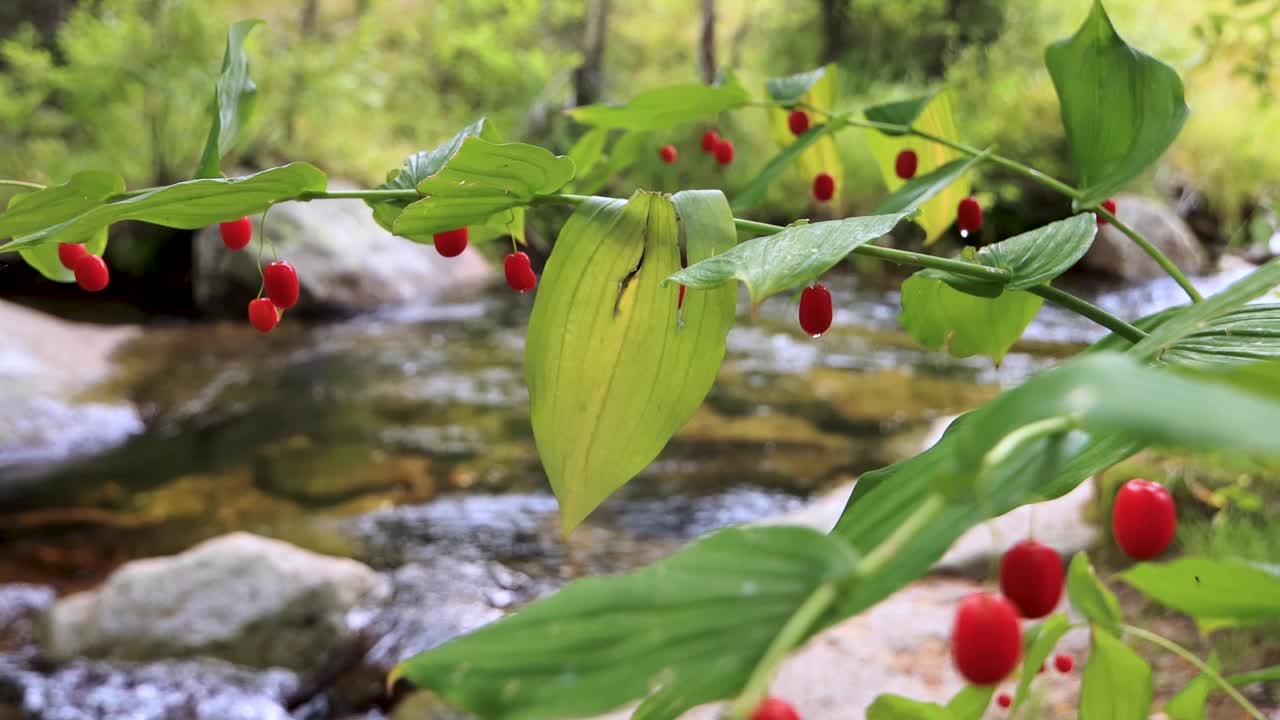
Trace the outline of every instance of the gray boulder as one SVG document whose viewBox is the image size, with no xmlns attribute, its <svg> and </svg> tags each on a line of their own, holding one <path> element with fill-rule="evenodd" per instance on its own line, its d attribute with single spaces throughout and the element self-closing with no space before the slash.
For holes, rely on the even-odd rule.
<svg viewBox="0 0 1280 720">
<path fill-rule="evenodd" d="M 1172 209 L 1159 201 L 1130 194 L 1116 195 L 1117 213 L 1120 220 L 1145 237 L 1186 273 L 1200 273 L 1206 269 L 1207 261 L 1204 251 L 1191 229 Z M 1143 249 L 1109 223 L 1101 227 L 1092 246 L 1081 263 L 1086 269 L 1130 281 L 1146 280 L 1162 276 L 1166 273 Z"/>
<path fill-rule="evenodd" d="M 343 315 L 367 311 L 383 306 L 431 299 L 481 286 L 490 280 L 493 272 L 486 260 L 472 247 L 456 258 L 443 258 L 432 247 L 392 235 L 377 224 L 363 201 L 345 199 L 308 202 L 287 202 L 274 206 L 267 215 L 266 231 L 280 259 L 289 261 L 298 271 L 302 294 L 295 311 L 310 315 Z M 259 254 L 259 216 L 252 217 L 255 227 L 254 241 L 242 251 L 230 251 L 223 246 L 216 224 L 198 231 L 193 240 L 193 282 L 196 305 L 207 313 L 241 318 L 249 301 L 256 296 L 261 283 L 257 262 Z M 330 190 L 353 189 L 351 185 L 331 180 Z M 263 264 L 272 261 L 270 245 L 263 253 Z"/>
<path fill-rule="evenodd" d="M 347 614 L 365 600 L 376 600 L 385 593 L 385 582 L 372 568 L 352 560 L 318 555 L 283 542 L 245 533 L 234 533 L 209 540 L 178 555 L 133 561 L 118 569 L 100 588 L 61 599 L 43 619 L 42 636 L 46 651 L 54 658 L 88 657 L 144 661 L 168 658 L 211 657 L 251 667 L 281 667 L 299 670 L 315 669 L 335 650 L 353 637 Z"/>
</svg>

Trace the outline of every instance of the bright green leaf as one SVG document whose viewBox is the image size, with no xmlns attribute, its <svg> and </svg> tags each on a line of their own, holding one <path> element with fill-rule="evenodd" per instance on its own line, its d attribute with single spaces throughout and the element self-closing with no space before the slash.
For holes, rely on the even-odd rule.
<svg viewBox="0 0 1280 720">
<path fill-rule="evenodd" d="M 656 691 L 662 702 L 646 703 L 638 716 L 650 720 L 674 720 L 687 708 L 736 694 L 783 625 L 821 584 L 849 572 L 854 558 L 844 543 L 807 529 L 781 526 L 722 530 L 653 565 L 626 575 L 583 579 L 496 622 L 403 662 L 393 673 L 436 692 L 453 705 L 478 716 L 519 720 L 546 720 L 594 716 Z M 609 213 L 610 204 L 595 209 Z"/>
<path fill-rule="evenodd" d="M 1218 367 L 1228 364 L 1239 364 L 1280 360 L 1280 303 L 1259 303 L 1240 307 L 1201 325 L 1169 346 L 1162 357 L 1166 362 L 1180 366 L 1199 367 Z"/>
<path fill-rule="evenodd" d="M 1029 698 L 1031 684 L 1059 641 L 1071 627 L 1070 621 L 1065 614 L 1055 614 L 1036 625 L 1027 628 L 1024 632 L 1024 649 L 1021 670 L 1012 706 L 1009 712 L 1010 716 L 1014 716 L 1022 705 Z"/>
<path fill-rule="evenodd" d="M 983 156 L 961 158 L 948 162 L 925 174 L 919 174 L 880 201 L 873 210 L 874 214 L 901 212 L 913 212 L 960 178 L 980 161 Z"/>
<path fill-rule="evenodd" d="M 625 132 L 609 148 L 603 163 L 597 163 L 594 169 L 584 177 L 577 180 L 574 185 L 577 192 L 585 194 L 595 194 L 616 176 L 629 168 L 639 160 L 641 154 L 649 144 L 650 133 L 644 132 Z"/>
<path fill-rule="evenodd" d="M 1189 112 L 1184 97 L 1182 82 L 1174 69 L 1126 44 L 1116 32 L 1100 1 L 1095 0 L 1090 14 L 1075 35 L 1050 45 L 1044 57 L 1060 101 L 1061 115 L 1082 195 L 1075 203 L 1078 208 L 1092 207 L 1111 196 L 1158 159 L 1179 133 Z"/>
<path fill-rule="evenodd" d="M 1108 629 L 1118 627 L 1123 621 L 1123 615 L 1116 596 L 1101 582 L 1085 552 L 1078 552 L 1073 558 L 1068 568 L 1067 585 L 1067 593 L 1072 606 L 1089 620 Z"/>
<path fill-rule="evenodd" d="M 909 334 L 918 342 L 930 349 L 945 349 L 955 357 L 986 355 L 999 362 L 1022 334 L 1038 312 L 1043 301 L 1040 297 L 1021 291 L 1003 291 L 996 298 L 980 297 L 960 291 L 929 273 L 916 272 L 902 284 L 900 321 Z"/>
<path fill-rule="evenodd" d="M 692 83 L 653 89 L 640 94 L 624 105 L 594 104 L 573 109 L 568 112 L 579 123 L 602 128 L 636 130 L 662 130 L 713 116 L 724 111 L 747 105 L 751 100 L 751 95 L 734 77 L 722 85 L 714 86 Z"/>
<path fill-rule="evenodd" d="M 1092 720 L 1147 720 L 1153 693 L 1151 667 L 1144 659 L 1107 631 L 1094 627 L 1092 648 L 1083 673 L 1080 700 L 1080 717 Z"/>
<path fill-rule="evenodd" d="M 661 283 L 679 268 L 677 209 L 688 235 L 690 258 L 722 252 L 737 239 L 728 205 L 719 193 L 682 193 L 675 205 L 669 196 L 641 192 L 625 203 L 595 197 L 582 204 L 563 228 L 544 271 L 529 324 L 525 366 L 535 440 L 545 470 L 560 503 L 563 527 L 567 533 L 604 499 L 650 463 L 699 406 L 712 385 L 725 351 L 725 340 L 733 318 L 734 295 L 732 291 L 688 292 L 682 313 L 677 313 L 678 288 Z"/>
<path fill-rule="evenodd" d="M 66 183 L 30 193 L 23 193 L 20 206 L 11 200 L 9 208 L 0 218 L 0 239 L 24 236 L 70 220 L 101 204 L 109 197 L 125 190 L 124 180 L 118 174 L 102 171 L 85 171 L 73 175 Z"/>
<path fill-rule="evenodd" d="M 606 128 L 593 128 L 582 135 L 579 139 L 570 149 L 567 156 L 573 161 L 577 177 L 581 177 L 586 175 L 602 157 L 609 132 Z"/>
<path fill-rule="evenodd" d="M 1140 563 L 1121 574 L 1122 579 L 1162 605 L 1191 616 L 1205 632 L 1225 627 L 1246 626 L 1280 622 L 1280 574 L 1241 560 L 1218 560 L 1197 556 L 1188 556 L 1164 564 Z"/>
<path fill-rule="evenodd" d="M 1208 699 L 1217 684 L 1210 678 L 1202 674 L 1195 677 L 1167 702 L 1163 709 L 1164 714 L 1171 720 L 1206 720 L 1206 708 Z M 1211 652 L 1207 664 L 1216 671 L 1220 670 L 1221 664 L 1216 652 Z"/>
<path fill-rule="evenodd" d="M 995 692 L 995 685 L 980 686 L 976 685 L 967 685 L 955 694 L 946 706 L 951 720 L 979 720 L 990 705 L 991 699 Z"/>
<path fill-rule="evenodd" d="M 898 695 L 885 693 L 878 696 L 866 710 L 866 720 L 951 720 L 951 716 L 947 709 L 937 704 L 919 701 Z"/>
<path fill-rule="evenodd" d="M 220 176 L 220 161 L 233 146 L 240 131 L 248 122 L 256 101 L 257 88 L 249 76 L 248 58 L 244 50 L 244 42 L 253 29 L 264 22 L 261 20 L 249 19 L 234 23 L 229 30 L 222 68 L 210 110 L 212 123 L 196 176 L 198 178 L 212 178 Z"/>
<path fill-rule="evenodd" d="M 864 116 L 869 121 L 891 125 L 912 126 L 939 92 L 935 90 L 925 95 L 908 99 L 875 105 L 864 109 Z M 904 132 L 893 130 L 876 130 L 886 135 L 899 136 Z"/>
<path fill-rule="evenodd" d="M 833 176 L 837 199 L 844 187 L 845 178 L 842 160 L 833 133 L 847 125 L 845 118 L 838 116 L 825 116 L 825 121 L 820 123 L 824 117 L 815 113 L 813 109 L 827 113 L 833 112 L 837 102 L 838 82 L 838 67 L 832 63 L 819 71 L 804 74 L 812 77 L 795 80 L 786 84 L 793 93 L 807 83 L 802 92 L 794 101 L 805 105 L 814 125 L 828 126 L 831 132 L 821 132 L 805 142 L 795 155 L 784 159 L 774 158 L 780 163 L 771 170 L 776 174 L 790 164 L 806 182 L 811 182 L 814 177 L 824 172 Z M 768 111 L 771 134 L 778 146 L 785 149 L 801 141 L 792 134 L 789 125 L 789 110 L 779 107 L 770 107 Z M 738 201 L 741 207 L 753 206 L 762 198 L 750 198 Z M 757 187 L 758 179 L 748 189 L 748 193 L 763 193 L 768 187 Z M 771 162 L 765 171 L 770 171 Z"/>
<path fill-rule="evenodd" d="M 47 244 L 19 251 L 20 255 L 29 265 L 51 281 L 66 283 L 76 280 L 72 271 L 63 266 L 60 259 L 57 244 Z M 85 243 L 85 249 L 89 254 L 101 256 L 105 250 L 107 242 L 107 229 L 103 228 Z M 9 201 L 9 211 L 13 210 L 18 204 L 25 202 L 37 193 L 20 193 L 12 196 Z"/>
<path fill-rule="evenodd" d="M 782 77 L 767 79 L 766 84 L 766 90 L 772 101 L 777 104 L 786 107 L 790 107 L 801 101 L 811 88 L 826 76 L 830 67 L 834 72 L 834 66 L 825 66 L 806 72 Z M 817 106 L 829 111 L 833 108 L 829 105 Z"/>
<path fill-rule="evenodd" d="M 422 242 L 436 233 L 484 222 L 497 213 L 531 204 L 536 194 L 553 192 L 563 187 L 574 175 L 572 160 L 536 146 L 521 143 L 495 144 L 475 136 L 465 138 L 457 152 L 435 173 L 418 183 L 417 189 L 424 197 L 405 208 L 395 220 L 394 233 Z"/>
<path fill-rule="evenodd" d="M 113 223 L 125 220 L 135 220 L 182 229 L 196 229 L 219 222 L 261 212 L 273 203 L 295 199 L 307 193 L 324 191 L 327 177 L 319 169 L 304 163 L 293 163 L 236 179 L 204 179 L 187 181 L 126 199 L 95 207 L 70 220 L 16 239 L 1 247 L 0 251 L 14 250 L 50 242 L 78 242 Z"/>
<path fill-rule="evenodd" d="M 844 259 L 854 248 L 887 234 L 906 215 L 898 213 L 791 226 L 776 234 L 757 238 L 741 243 L 728 252 L 689 266 L 668 279 L 691 288 L 715 288 L 735 279 L 743 281 L 750 292 L 753 303 L 759 303 L 771 295 L 811 281 Z"/>
<path fill-rule="evenodd" d="M 735 212 L 740 212 L 751 208 L 764 200 L 771 184 L 789 165 L 800 157 L 815 143 L 839 129 L 845 127 L 848 123 L 838 118 L 830 122 L 814 126 L 788 144 L 776 155 L 771 160 L 742 192 L 737 194 L 732 205 Z"/>
</svg>

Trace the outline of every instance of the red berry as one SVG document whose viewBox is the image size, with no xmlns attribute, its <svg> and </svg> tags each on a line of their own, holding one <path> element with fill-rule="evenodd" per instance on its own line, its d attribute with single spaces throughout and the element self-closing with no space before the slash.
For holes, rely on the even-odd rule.
<svg viewBox="0 0 1280 720">
<path fill-rule="evenodd" d="M 788 117 L 788 126 L 793 135 L 801 135 L 809 129 L 810 123 L 808 115 L 804 111 L 798 110 L 793 110 Z"/>
<path fill-rule="evenodd" d="M 60 243 L 58 247 L 58 256 L 61 264 L 66 268 L 70 270 L 74 270 L 76 263 L 88 254 L 86 249 L 82 244 L 74 243 Z"/>
<path fill-rule="evenodd" d="M 1061 558 L 1055 550 L 1033 540 L 1024 540 L 1011 547 L 1003 556 L 1000 569 L 1000 587 L 1003 595 L 1015 605 L 1023 617 L 1033 619 L 1047 616 L 1059 603 L 1064 587 L 1065 572 Z"/>
<path fill-rule="evenodd" d="M 918 168 L 918 156 L 913 150 L 907 149 L 898 153 L 895 160 L 895 174 L 901 179 L 907 180 L 915 176 Z"/>
<path fill-rule="evenodd" d="M 807 287 L 802 293 L 799 306 L 799 321 L 802 329 L 813 337 L 819 337 L 829 329 L 832 319 L 832 300 L 830 292 L 821 283 Z"/>
<path fill-rule="evenodd" d="M 1173 499 L 1167 489 L 1160 484 L 1140 479 L 1134 479 L 1125 483 L 1117 493 L 1112 511 L 1112 528 L 1115 539 L 1125 553 L 1136 560 L 1146 560 L 1157 556 L 1167 548 L 1174 538 L 1176 527 L 1176 513 Z"/>
<path fill-rule="evenodd" d="M 820 172 L 815 177 L 813 181 L 812 192 L 814 197 L 820 202 L 827 202 L 835 195 L 835 181 L 832 175 L 826 172 Z"/>
<path fill-rule="evenodd" d="M 1055 669 L 1062 673 L 1067 673 L 1071 672 L 1074 666 L 1074 661 L 1071 655 L 1065 654 L 1057 654 L 1054 659 L 1054 663 Z"/>
<path fill-rule="evenodd" d="M 731 140 L 723 139 L 719 139 L 714 150 L 717 163 L 723 166 L 727 166 L 733 161 L 735 152 L 734 144 Z"/>
<path fill-rule="evenodd" d="M 957 212 L 957 223 L 961 231 L 968 233 L 975 232 L 981 228 L 982 224 L 982 212 L 981 207 L 975 198 L 971 196 L 962 199 L 958 205 Z"/>
<path fill-rule="evenodd" d="M 971 595 L 961 602 L 955 617 L 951 639 L 951 656 L 960 674 L 973 684 L 988 685 L 1000 682 L 1015 668 L 1019 660 L 1022 646 L 1022 635 L 1016 610 L 1011 603 L 997 596 L 979 592 Z"/>
<path fill-rule="evenodd" d="M 1002 692 L 997 695 L 996 700 L 998 706 L 1003 709 L 1009 708 L 1012 704 L 1012 697 L 1006 692 Z"/>
<path fill-rule="evenodd" d="M 468 241 L 468 229 L 464 227 L 458 229 L 434 234 L 433 238 L 436 249 L 443 257 L 454 257 L 460 254 L 466 249 Z"/>
<path fill-rule="evenodd" d="M 794 707 L 785 701 L 775 697 L 768 697 L 755 709 L 749 720 L 800 720 L 800 717 Z"/>
<path fill-rule="evenodd" d="M 678 155 L 676 148 L 672 145 L 668 144 L 661 147 L 659 151 L 660 156 L 663 162 L 667 164 L 672 164 L 676 162 Z"/>
<path fill-rule="evenodd" d="M 1101 207 L 1113 215 L 1115 215 L 1117 206 L 1114 198 L 1109 198 L 1101 203 Z M 1098 216 L 1097 223 L 1099 226 L 1108 224 L 1109 221 L 1104 217 Z"/>
<path fill-rule="evenodd" d="M 264 286 L 266 294 L 275 306 L 282 309 L 292 308 L 298 301 L 300 289 L 297 274 L 294 268 L 290 263 L 283 261 L 276 261 L 267 265 L 263 271 Z"/>
<path fill-rule="evenodd" d="M 704 153 L 715 153 L 720 140 L 720 137 L 715 130 L 706 130 L 701 139 L 701 148 Z"/>
<path fill-rule="evenodd" d="M 537 278 L 531 267 L 530 259 L 525 252 L 518 252 L 509 253 L 504 260 L 504 270 L 507 283 L 512 290 L 522 293 L 535 289 Z"/>
<path fill-rule="evenodd" d="M 250 322 L 254 328 L 263 333 L 267 333 L 275 327 L 279 320 L 279 312 L 275 304 L 269 298 L 258 298 L 251 301 L 248 306 L 248 313 Z"/>
<path fill-rule="evenodd" d="M 92 292 L 100 291 L 107 286 L 109 279 L 109 274 L 107 266 L 104 260 L 98 256 L 87 254 L 75 262 L 74 273 L 78 285 L 84 290 Z"/>
<path fill-rule="evenodd" d="M 678 295 L 678 309 L 682 308 L 686 290 L 685 286 L 680 285 Z"/>
<path fill-rule="evenodd" d="M 230 222 L 220 223 L 220 232 L 224 244 L 228 249 L 237 250 L 242 249 L 248 245 L 252 238 L 253 228 L 251 220 L 246 216 Z"/>
</svg>

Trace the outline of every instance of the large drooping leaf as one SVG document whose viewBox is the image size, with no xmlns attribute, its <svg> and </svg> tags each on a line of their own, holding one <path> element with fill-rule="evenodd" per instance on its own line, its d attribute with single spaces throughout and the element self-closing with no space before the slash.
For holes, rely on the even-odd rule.
<svg viewBox="0 0 1280 720">
<path fill-rule="evenodd" d="M 866 136 L 868 144 L 891 194 L 907 182 L 897 177 L 895 170 L 895 161 L 899 152 L 906 149 L 914 150 L 918 158 L 918 174 L 928 174 L 954 160 L 965 157 L 962 153 L 935 142 L 907 135 L 893 135 L 874 129 L 866 129 Z M 968 177 L 963 175 L 941 189 L 929 200 L 923 204 L 915 220 L 925 230 L 927 243 L 932 243 L 954 222 L 959 201 L 970 194 L 971 186 Z M 917 116 L 911 124 L 918 129 L 949 140 L 959 140 L 947 93 L 942 92 L 930 97 L 922 109 L 915 109 L 916 99 L 907 103 Z M 904 118 L 911 113 L 904 111 L 892 116 Z M 868 109 L 868 119 L 877 114 Z"/>
<path fill-rule="evenodd" d="M 113 223 L 125 220 L 135 220 L 182 229 L 196 229 L 218 222 L 261 212 L 274 203 L 295 199 L 308 193 L 323 191 L 327 182 L 325 174 L 313 166 L 303 163 L 293 163 L 236 179 L 203 179 L 187 181 L 129 198 L 97 206 L 67 221 L 18 238 L 1 247 L 0 251 L 15 250 L 52 242 L 80 242 Z"/>
<path fill-rule="evenodd" d="M 1181 81 L 1174 69 L 1128 45 L 1117 33 L 1099 0 L 1095 0 L 1090 14 L 1074 36 L 1049 45 L 1044 57 L 1060 101 L 1061 115 L 1082 195 L 1076 201 L 1077 208 L 1093 207 L 1122 188 L 1159 158 L 1176 137 L 1189 113 Z"/>
<path fill-rule="evenodd" d="M 1042 298 L 1023 291 L 993 289 L 999 292 L 995 297 L 982 297 L 958 290 L 930 270 L 912 274 L 902 285 L 900 323 L 915 340 L 930 349 L 944 349 L 955 357 L 986 355 L 999 362 L 1022 334 L 1038 312 L 1043 302 Z"/>
<path fill-rule="evenodd" d="M 846 257 L 854 248 L 885 235 L 905 217 L 905 212 L 791 226 L 778 233 L 749 240 L 720 255 L 694 264 L 671 276 L 670 280 L 690 288 L 715 288 L 737 278 L 746 284 L 753 302 L 758 304 L 771 295 L 811 281 Z"/>
<path fill-rule="evenodd" d="M 534 435 L 541 460 L 560 503 L 563 528 L 567 533 L 609 495 L 649 464 L 696 410 L 711 387 L 725 351 L 724 341 L 733 319 L 734 292 L 689 290 L 682 313 L 677 313 L 678 288 L 661 283 L 680 267 L 677 210 L 688 234 L 690 259 L 722 252 L 737 238 L 727 203 L 719 193 L 683 193 L 676 202 L 666 195 L 640 192 L 627 203 L 594 197 L 580 206 L 562 230 L 542 277 L 529 325 L 524 364 Z"/>
<path fill-rule="evenodd" d="M 461 147 L 464 140 L 470 137 L 478 137 L 493 143 L 500 142 L 500 136 L 493 124 L 484 117 L 465 127 L 451 138 L 434 149 L 418 151 L 406 159 L 401 169 L 390 172 L 387 181 L 376 189 L 415 190 L 420 182 L 440 171 L 444 165 Z M 367 204 L 371 207 L 374 219 L 386 230 L 394 232 L 394 224 L 397 217 L 414 200 L 368 200 Z M 430 241 L 430 236 L 423 238 L 409 238 L 421 242 Z"/>
<path fill-rule="evenodd" d="M 691 707 L 736 694 L 783 625 L 818 587 L 849 572 L 855 559 L 843 542 L 803 528 L 781 526 L 722 530 L 649 567 L 621 576 L 583 579 L 492 624 L 403 662 L 394 673 L 438 693 L 452 704 L 477 716 L 510 720 L 546 720 L 595 716 L 652 693 L 635 715 L 646 720 L 673 720 Z"/>
<path fill-rule="evenodd" d="M 124 180 L 118 174 L 102 171 L 85 171 L 73 175 L 66 183 L 24 194 L 20 203 L 11 201 L 8 210 L 0 216 L 0 239 L 23 236 L 65 222 L 101 204 L 108 198 L 125 190 Z"/>
<path fill-rule="evenodd" d="M 1097 576 L 1093 566 L 1084 552 L 1078 552 L 1073 558 L 1068 568 L 1067 587 L 1068 597 L 1073 607 L 1091 622 L 1110 630 L 1118 627 L 1123 621 L 1123 614 L 1115 595 L 1107 588 Z"/>
<path fill-rule="evenodd" d="M 1010 711 L 1011 716 L 1015 715 L 1024 702 L 1029 698 L 1031 684 L 1059 641 L 1071 627 L 1070 621 L 1066 615 L 1059 613 L 1048 617 L 1043 621 L 1024 630 L 1024 649 L 1017 686 Z"/>
<path fill-rule="evenodd" d="M 785 146 L 769 162 L 743 191 L 735 196 L 732 207 L 736 213 L 752 208 L 764 199 L 772 182 L 791 164 L 824 138 L 830 140 L 829 135 L 837 130 L 847 126 L 847 122 L 839 118 L 832 118 L 830 121 L 814 126 Z"/>
<path fill-rule="evenodd" d="M 771 134 L 779 147 L 786 148 L 803 141 L 803 147 L 796 153 L 780 160 L 778 166 L 771 168 L 775 175 L 791 164 L 804 181 L 811 182 L 816 175 L 825 172 L 833 177 L 837 199 L 845 187 L 844 168 L 833 133 L 847 125 L 844 119 L 833 115 L 838 97 L 838 68 L 832 64 L 808 73 L 769 81 L 766 89 L 775 102 L 785 106 L 801 103 L 810 117 L 811 126 L 825 126 L 829 130 L 820 132 L 811 137 L 795 138 L 790 129 L 788 119 L 791 110 L 780 107 L 771 107 L 768 111 Z M 765 188 L 756 186 L 761 180 L 757 178 L 747 192 L 761 196 L 744 200 L 735 199 L 735 207 L 741 209 L 752 206 L 762 198 Z M 765 170 L 770 171 L 772 163 Z"/>
<path fill-rule="evenodd" d="M 913 212 L 926 202 L 960 178 L 981 160 L 985 156 L 971 156 L 950 161 L 927 173 L 919 174 L 899 187 L 879 202 L 873 210 L 874 215 L 895 212 Z"/>
<path fill-rule="evenodd" d="M 1165 564 L 1140 563 L 1120 575 L 1122 579 L 1162 605 L 1192 616 L 1205 633 L 1223 627 L 1245 626 L 1271 623 L 1280 625 L 1280 572 L 1241 560 L 1218 560 L 1197 556 L 1186 556 Z"/>
<path fill-rule="evenodd" d="M 220 176 L 220 161 L 233 146 L 241 129 L 248 123 L 256 101 L 257 88 L 249 76 L 248 58 L 244 50 L 244 42 L 253 29 L 265 21 L 255 19 L 249 19 L 234 23 L 229 30 L 222 67 L 210 109 L 212 123 L 196 174 L 196 178 L 211 178 Z"/>
<path fill-rule="evenodd" d="M 573 161 L 536 146 L 521 143 L 495 144 L 476 136 L 463 138 L 461 146 L 438 171 L 418 183 L 417 189 L 424 197 L 405 208 L 394 221 L 394 233 L 423 242 L 434 234 L 483 222 L 500 212 L 529 205 L 537 194 L 554 192 L 562 187 L 574 176 Z"/>
<path fill-rule="evenodd" d="M 864 109 L 864 115 L 867 120 L 879 123 L 909 127 L 913 125 L 939 91 L 935 90 L 927 94 L 912 98 L 874 105 Z M 886 129 L 878 131 L 890 135 L 902 135 L 905 131 Z"/>
<path fill-rule="evenodd" d="M 1091 720 L 1147 720 L 1153 693 L 1151 667 L 1143 658 L 1107 631 L 1094 627 L 1092 634 L 1092 646 L 1082 677 L 1079 716 Z"/>
<path fill-rule="evenodd" d="M 578 123 L 604 128 L 634 130 L 660 130 L 711 117 L 721 112 L 746 105 L 751 102 L 751 95 L 734 76 L 729 75 L 721 85 L 683 84 L 658 88 L 641 93 L 622 105 L 595 104 L 572 109 L 568 112 Z"/>
</svg>

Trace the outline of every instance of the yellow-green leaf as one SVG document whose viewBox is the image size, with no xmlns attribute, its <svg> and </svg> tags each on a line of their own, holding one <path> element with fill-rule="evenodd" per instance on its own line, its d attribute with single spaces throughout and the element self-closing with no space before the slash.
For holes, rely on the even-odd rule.
<svg viewBox="0 0 1280 720">
<path fill-rule="evenodd" d="M 821 69 L 792 78 L 805 78 L 804 83 L 792 84 L 796 91 L 807 83 L 807 88 L 797 97 L 794 92 L 777 94 L 789 86 L 786 78 L 772 81 L 767 89 L 778 102 L 785 104 L 799 104 L 827 112 L 834 112 L 838 89 L 838 74 L 836 66 L 832 64 Z M 833 135 L 827 131 L 816 135 L 792 162 L 800 176 L 811 181 L 818 173 L 825 172 L 834 177 L 837 198 L 844 189 L 844 173 L 838 147 Z M 788 123 L 789 109 L 774 107 L 769 110 L 771 132 L 779 146 L 788 146 L 797 140 L 790 130 Z M 826 124 L 828 117 L 805 110 L 811 114 L 810 120 L 813 125 Z"/>
<path fill-rule="evenodd" d="M 942 279 L 922 271 L 910 276 L 902 285 L 902 311 L 900 319 L 904 327 L 913 338 L 929 349 L 945 349 L 955 357 L 986 355 L 999 362 L 1017 340 L 1035 316 L 1042 304 L 1042 298 L 1023 291 L 1004 290 L 994 297 L 980 297 L 957 290 Z"/>
</svg>

